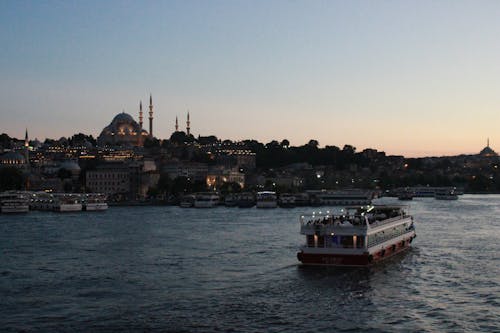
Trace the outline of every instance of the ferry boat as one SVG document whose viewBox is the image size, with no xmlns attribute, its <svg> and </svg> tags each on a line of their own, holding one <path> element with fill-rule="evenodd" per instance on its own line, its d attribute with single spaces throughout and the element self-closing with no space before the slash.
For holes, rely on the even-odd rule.
<svg viewBox="0 0 500 333">
<path fill-rule="evenodd" d="M 296 202 L 295 204 L 296 198 L 294 194 L 286 193 L 282 193 L 284 194 L 280 194 L 278 200 L 278 206 L 282 207 L 283 208 L 292 208 L 296 207 Z"/>
<path fill-rule="evenodd" d="M 257 192 L 256 201 L 256 207 L 259 208 L 276 208 L 277 206 L 277 197 L 276 192 L 272 191 L 260 191 L 262 192 Z"/>
<path fill-rule="evenodd" d="M 82 209 L 86 211 L 103 211 L 108 209 L 107 198 L 105 194 L 97 193 L 90 193 L 82 195 Z"/>
<path fill-rule="evenodd" d="M 413 200 L 414 194 L 413 192 L 408 189 L 403 189 L 405 190 L 401 190 L 398 195 L 398 200 Z"/>
<path fill-rule="evenodd" d="M 238 202 L 238 198 L 237 194 L 231 193 L 230 193 L 226 195 L 224 199 L 224 205 L 227 207 L 233 207 L 237 206 Z"/>
<path fill-rule="evenodd" d="M 58 212 L 69 212 L 82 211 L 83 207 L 82 202 L 78 194 L 55 193 L 53 196 L 53 201 L 52 210 Z"/>
<path fill-rule="evenodd" d="M 29 210 L 29 200 L 26 194 L 22 192 L 14 191 L 9 191 L 0 193 L 0 213 L 27 213 Z"/>
<path fill-rule="evenodd" d="M 442 189 L 436 190 L 434 197 L 438 200 L 458 200 L 458 196 L 455 192 L 453 188 L 446 188 Z"/>
<path fill-rule="evenodd" d="M 30 203 L 30 208 L 33 210 L 47 211 L 51 211 L 53 210 L 54 200 L 53 195 L 49 193 L 43 192 L 34 192 L 31 194 Z"/>
<path fill-rule="evenodd" d="M 388 258 L 409 248 L 411 243 L 416 236 L 413 217 L 407 214 L 403 206 L 368 206 L 352 207 L 344 209 L 337 214 L 327 212 L 323 214 L 314 214 L 308 218 L 300 216 L 301 234 L 306 235 L 306 242 L 297 254 L 298 260 L 306 265 L 360 266 L 367 266 Z"/>
<path fill-rule="evenodd" d="M 180 207 L 185 208 L 190 208 L 194 206 L 195 195 L 184 195 L 181 199 L 179 205 Z"/>
<path fill-rule="evenodd" d="M 218 194 L 214 192 L 200 192 L 195 194 L 194 203 L 194 207 L 197 208 L 210 208 L 215 207 L 219 204 L 220 200 L 220 198 Z"/>
<path fill-rule="evenodd" d="M 362 190 L 352 189 L 353 190 L 331 191 L 307 191 L 312 199 L 311 204 L 315 206 L 339 206 L 362 205 L 367 205 L 371 204 L 372 194 L 374 194 L 370 191 L 366 191 Z"/>
<path fill-rule="evenodd" d="M 310 205 L 310 199 L 308 194 L 306 193 L 297 193 L 293 196 L 295 196 L 295 204 L 297 207 L 308 206 Z"/>
</svg>

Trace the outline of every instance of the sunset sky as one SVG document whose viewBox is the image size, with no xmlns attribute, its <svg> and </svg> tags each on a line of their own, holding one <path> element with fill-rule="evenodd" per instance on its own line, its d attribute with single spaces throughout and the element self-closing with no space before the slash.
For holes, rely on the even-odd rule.
<svg viewBox="0 0 500 333">
<path fill-rule="evenodd" d="M 136 1 L 0 1 L 0 131 L 21 139 L 27 127 L 31 138 L 58 138 L 80 132 L 97 136 L 117 113 L 124 111 L 137 118 L 139 101 L 146 105 L 151 92 L 154 105 L 154 135 L 161 139 L 171 137 L 177 115 L 183 130 L 187 111 L 191 113 L 191 130 L 194 135 L 215 135 L 220 138 L 236 140 L 253 138 L 263 142 L 287 139 L 294 145 L 302 145 L 315 138 L 322 146 L 351 144 L 359 150 L 370 148 L 407 156 L 438 156 L 480 152 L 489 136 L 492 149 L 500 151 L 500 1 Z"/>
</svg>

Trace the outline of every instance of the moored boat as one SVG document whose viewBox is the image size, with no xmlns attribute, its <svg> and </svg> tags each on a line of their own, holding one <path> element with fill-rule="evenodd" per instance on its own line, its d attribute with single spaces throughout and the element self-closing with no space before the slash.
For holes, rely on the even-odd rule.
<svg viewBox="0 0 500 333">
<path fill-rule="evenodd" d="M 414 194 L 413 192 L 408 189 L 403 189 L 405 190 L 400 191 L 398 195 L 398 200 L 413 200 Z"/>
<path fill-rule="evenodd" d="M 284 194 L 280 194 L 278 200 L 278 206 L 284 208 L 292 208 L 296 207 L 296 202 L 295 204 L 296 199 L 295 195 L 290 193 L 282 193 Z"/>
<path fill-rule="evenodd" d="M 108 209 L 107 198 L 105 194 L 97 193 L 88 193 L 82 195 L 82 209 L 86 211 L 103 211 Z"/>
<path fill-rule="evenodd" d="M 241 192 L 243 193 L 239 193 L 237 199 L 237 206 L 240 208 L 250 208 L 254 206 L 255 206 L 256 203 L 254 194 L 250 192 Z"/>
<path fill-rule="evenodd" d="M 197 208 L 211 208 L 215 207 L 219 204 L 220 200 L 220 198 L 218 194 L 214 192 L 198 192 L 200 193 L 195 193 L 194 202 L 194 207 Z"/>
<path fill-rule="evenodd" d="M 52 210 L 58 212 L 69 212 L 82 211 L 83 207 L 82 202 L 78 194 L 57 193 L 53 195 L 53 201 Z"/>
<path fill-rule="evenodd" d="M 277 206 L 277 197 L 276 192 L 272 191 L 260 191 L 262 192 L 257 192 L 256 199 L 256 207 L 259 208 L 276 208 Z"/>
<path fill-rule="evenodd" d="M 458 196 L 455 192 L 453 188 L 444 188 L 446 189 L 441 189 L 436 191 L 434 197 L 438 200 L 458 200 Z"/>
<path fill-rule="evenodd" d="M 195 196 L 190 194 L 191 195 L 184 195 L 181 199 L 179 205 L 180 207 L 185 208 L 190 208 L 194 206 L 194 204 Z"/>
<path fill-rule="evenodd" d="M 0 193 L 0 213 L 25 213 L 29 211 L 29 202 L 28 197 L 25 193 L 16 191 L 9 191 Z"/>
<path fill-rule="evenodd" d="M 311 204 L 314 206 L 336 206 L 359 205 L 367 205 L 371 204 L 373 193 L 374 192 L 366 190 L 350 189 L 343 190 L 327 191 L 323 190 L 319 191 L 307 191 L 311 198 Z"/>
<path fill-rule="evenodd" d="M 301 234 L 306 235 L 306 243 L 300 248 L 300 252 L 297 254 L 298 260 L 307 265 L 361 266 L 367 266 L 388 258 L 409 248 L 411 243 L 416 236 L 413 217 L 407 214 L 403 206 L 362 206 L 348 208 L 337 213 L 313 214 L 309 219 L 302 215 L 300 219 L 301 227 Z"/>
<path fill-rule="evenodd" d="M 232 193 L 228 193 L 224 198 L 224 205 L 227 207 L 233 207 L 237 206 L 238 203 L 237 194 Z"/>
</svg>

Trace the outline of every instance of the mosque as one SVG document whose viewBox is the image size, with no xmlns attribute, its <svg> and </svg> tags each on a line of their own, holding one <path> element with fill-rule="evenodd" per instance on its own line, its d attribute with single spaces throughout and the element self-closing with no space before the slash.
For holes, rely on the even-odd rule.
<svg viewBox="0 0 500 333">
<path fill-rule="evenodd" d="M 490 149 L 489 142 L 489 137 L 487 140 L 487 146 L 481 150 L 481 151 L 479 154 L 480 156 L 485 157 L 495 157 L 499 155 L 491 148 Z"/>
<path fill-rule="evenodd" d="M 150 94 L 149 117 L 149 133 L 143 129 L 143 118 L 142 101 L 140 102 L 139 109 L 139 123 L 136 122 L 131 115 L 123 112 L 115 116 L 109 125 L 103 129 L 97 139 L 98 145 L 102 146 L 109 145 L 142 146 L 147 137 L 152 137 L 153 129 L 153 110 L 152 97 Z"/>
<path fill-rule="evenodd" d="M 101 134 L 97 137 L 97 142 L 99 146 L 106 146 L 104 145 L 114 146 L 118 145 L 125 146 L 143 146 L 145 139 L 153 137 L 153 108 L 152 95 L 150 95 L 149 104 L 149 132 L 143 129 L 143 115 L 142 100 L 139 104 L 139 123 L 136 122 L 131 115 L 124 112 L 120 113 L 114 117 L 110 124 L 102 130 Z M 190 117 L 188 111 L 186 124 L 187 126 L 187 134 L 190 135 Z M 175 129 L 176 133 L 179 129 L 178 120 L 176 116 Z"/>
</svg>

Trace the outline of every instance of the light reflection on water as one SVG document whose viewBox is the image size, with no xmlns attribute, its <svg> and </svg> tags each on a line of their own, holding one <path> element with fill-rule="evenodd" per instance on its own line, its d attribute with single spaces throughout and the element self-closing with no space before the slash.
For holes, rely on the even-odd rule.
<svg viewBox="0 0 500 333">
<path fill-rule="evenodd" d="M 204 209 L 183 209 L 176 207 L 135 207 L 111 208 L 108 212 L 58 214 L 34 212 L 24 216 L 0 216 L 0 293 L 0 326 L 5 330 L 46 330 L 97 331 L 150 330 L 193 332 L 240 331 L 297 332 L 350 331 L 408 331 L 429 332 L 500 331 L 500 280 L 499 276 L 500 196 L 467 196 L 449 202 L 417 198 L 411 202 L 411 212 L 415 217 L 418 236 L 410 251 L 371 268 L 304 267 L 298 264 L 296 257 L 297 248 L 304 240 L 299 234 L 299 215 L 315 209 L 302 208 L 265 210 L 229 208 Z M 395 199 L 387 198 L 381 202 L 396 203 Z"/>
</svg>

